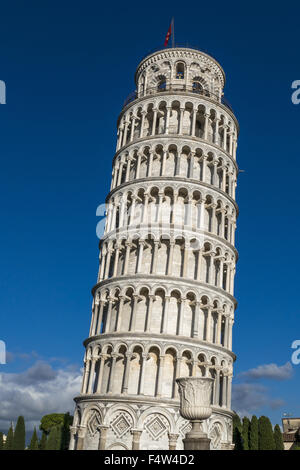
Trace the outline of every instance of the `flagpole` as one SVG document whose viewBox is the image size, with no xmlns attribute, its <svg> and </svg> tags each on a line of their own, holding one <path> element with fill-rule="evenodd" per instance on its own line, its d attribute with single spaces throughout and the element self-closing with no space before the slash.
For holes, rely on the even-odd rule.
<svg viewBox="0 0 300 470">
<path fill-rule="evenodd" d="M 174 22 L 174 16 L 172 19 L 172 46 L 174 49 L 175 45 L 175 37 Z"/>
</svg>

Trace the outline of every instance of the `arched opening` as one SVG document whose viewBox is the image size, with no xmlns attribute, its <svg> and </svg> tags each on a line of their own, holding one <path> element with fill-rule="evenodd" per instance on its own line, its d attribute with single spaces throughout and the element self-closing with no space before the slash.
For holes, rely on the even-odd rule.
<svg viewBox="0 0 300 470">
<path fill-rule="evenodd" d="M 192 86 L 192 91 L 199 94 L 203 94 L 203 87 L 199 80 L 194 80 Z"/>
<path fill-rule="evenodd" d="M 176 66 L 176 79 L 184 79 L 184 70 L 185 68 L 183 63 L 179 62 Z"/>
<path fill-rule="evenodd" d="M 159 77 L 159 80 L 157 86 L 157 90 L 160 91 L 165 91 L 166 89 L 166 81 L 165 77 Z"/>
</svg>

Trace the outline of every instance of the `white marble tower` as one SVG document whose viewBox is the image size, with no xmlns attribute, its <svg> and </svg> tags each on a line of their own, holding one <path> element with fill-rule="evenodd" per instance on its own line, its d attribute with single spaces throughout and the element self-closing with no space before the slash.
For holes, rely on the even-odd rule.
<svg viewBox="0 0 300 470">
<path fill-rule="evenodd" d="M 97 283 L 93 289 L 93 310 L 89 337 L 85 341 L 85 365 L 81 394 L 75 398 L 76 406 L 69 449 L 183 449 L 182 440 L 190 424 L 179 416 L 179 399 L 175 379 L 184 376 L 206 376 L 215 378 L 211 399 L 213 414 L 204 425 L 214 449 L 230 448 L 232 437 L 231 385 L 233 368 L 232 331 L 236 301 L 233 295 L 235 267 L 237 259 L 234 239 L 238 209 L 235 200 L 237 172 L 236 155 L 238 123 L 230 107 L 223 97 L 225 78 L 222 68 L 213 58 L 198 50 L 186 48 L 168 48 L 148 55 L 138 66 L 135 76 L 137 90 L 125 103 L 118 120 L 118 137 L 116 153 L 113 160 L 112 183 L 107 199 L 107 217 L 105 231 L 100 243 L 100 267 Z"/>
</svg>

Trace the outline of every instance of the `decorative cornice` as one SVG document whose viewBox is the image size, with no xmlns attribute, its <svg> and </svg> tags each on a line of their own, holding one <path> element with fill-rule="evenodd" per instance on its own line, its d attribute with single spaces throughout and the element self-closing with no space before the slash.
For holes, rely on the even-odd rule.
<svg viewBox="0 0 300 470">
<path fill-rule="evenodd" d="M 179 399 L 164 399 L 156 397 L 151 397 L 146 395 L 140 396 L 133 396 L 111 395 L 109 396 L 101 394 L 83 394 L 78 396 L 73 399 L 76 403 L 88 403 L 101 402 L 102 405 L 107 404 L 115 403 L 126 404 L 137 406 L 139 405 L 143 407 L 149 405 L 151 408 L 155 402 L 157 406 L 161 406 L 163 408 L 168 408 L 171 406 L 175 411 L 179 411 Z M 221 415 L 225 417 L 232 417 L 236 414 L 230 410 L 230 409 L 212 405 L 213 415 Z M 213 419 L 216 419 L 216 416 L 212 416 Z"/>
</svg>

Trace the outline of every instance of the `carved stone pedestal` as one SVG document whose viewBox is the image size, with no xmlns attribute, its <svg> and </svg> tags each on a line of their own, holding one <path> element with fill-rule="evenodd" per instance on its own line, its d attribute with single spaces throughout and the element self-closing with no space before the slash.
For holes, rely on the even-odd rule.
<svg viewBox="0 0 300 470">
<path fill-rule="evenodd" d="M 183 439 L 184 447 L 185 450 L 210 450 L 210 441 L 211 441 L 207 436 L 206 434 L 201 431 L 201 421 L 193 420 L 195 421 L 191 421 L 192 427 L 191 431 L 187 433 L 185 439 Z"/>
</svg>

